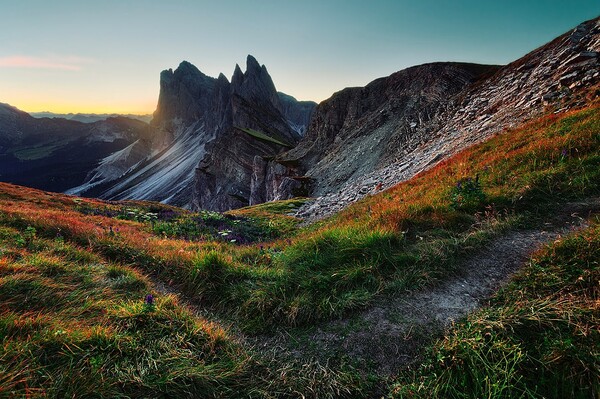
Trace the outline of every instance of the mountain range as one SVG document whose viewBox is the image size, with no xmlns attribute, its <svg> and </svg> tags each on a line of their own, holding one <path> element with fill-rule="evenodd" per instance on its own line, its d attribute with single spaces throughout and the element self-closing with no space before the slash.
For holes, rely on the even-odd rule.
<svg viewBox="0 0 600 399">
<path fill-rule="evenodd" d="M 117 117 L 125 117 L 142 121 L 148 123 L 152 120 L 152 114 L 118 114 L 114 113 L 108 114 L 80 113 L 69 113 L 65 114 L 49 112 L 48 110 L 43 112 L 29 112 L 30 115 L 36 118 L 59 118 L 71 120 L 86 123 L 91 123 Z"/>
<path fill-rule="evenodd" d="M 0 183 L 0 397 L 255 398 L 599 398 L 600 308 L 600 18 L 585 23 L 506 66 L 443 62 L 414 66 L 362 86 L 343 89 L 321 103 L 303 102 L 277 91 L 265 67 L 249 55 L 244 70 L 236 65 L 232 77 L 209 77 L 187 61 L 161 73 L 158 105 L 150 123 L 119 116 L 88 123 L 60 118 L 36 118 L 9 105 L 0 103 L 0 179 L 21 184 Z M 106 199 L 86 198 L 35 189 L 23 185 Z M 162 202 L 118 199 L 150 199 Z"/>
<path fill-rule="evenodd" d="M 0 104 L 0 169 L 0 180 L 16 183 L 53 191 L 64 191 L 84 181 L 88 173 L 107 157 L 135 141 L 145 142 L 151 138 L 151 129 L 146 123 L 133 119 L 121 117 L 110 118 L 92 123 L 85 123 L 58 118 L 46 118 L 36 119 L 28 114 L 6 104 Z"/>
<path fill-rule="evenodd" d="M 326 216 L 363 197 L 403 181 L 447 158 L 458 151 L 550 110 L 558 112 L 579 106 L 598 93 L 590 90 L 599 80 L 600 26 L 597 18 L 581 25 L 506 66 L 443 62 L 415 66 L 376 80 L 363 87 L 345 88 L 318 105 L 278 92 L 265 66 L 249 55 L 244 73 L 237 64 L 230 80 L 222 74 L 215 78 L 206 75 L 185 60 L 174 70 L 165 70 L 160 75 L 160 91 L 157 108 L 149 125 L 122 116 L 88 124 L 57 118 L 36 119 L 7 105 L 0 106 L 0 172 L 2 180 L 72 194 L 110 199 L 146 199 L 197 209 L 223 211 L 264 202 L 302 196 L 315 197 L 297 212 L 299 216 L 315 219 Z"/>
</svg>

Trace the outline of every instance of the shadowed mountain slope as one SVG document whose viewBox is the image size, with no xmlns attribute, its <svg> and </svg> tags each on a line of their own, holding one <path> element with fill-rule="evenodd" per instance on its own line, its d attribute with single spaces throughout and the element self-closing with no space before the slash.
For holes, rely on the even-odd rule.
<svg viewBox="0 0 600 399">
<path fill-rule="evenodd" d="M 146 123 L 137 120 L 121 117 L 110 118 L 92 123 L 84 123 L 58 118 L 33 118 L 28 114 L 6 104 L 0 104 L 0 180 L 58 192 L 62 191 L 81 183 L 88 177 L 88 173 L 103 159 L 130 146 L 137 147 L 145 146 L 151 140 L 152 130 Z"/>
</svg>

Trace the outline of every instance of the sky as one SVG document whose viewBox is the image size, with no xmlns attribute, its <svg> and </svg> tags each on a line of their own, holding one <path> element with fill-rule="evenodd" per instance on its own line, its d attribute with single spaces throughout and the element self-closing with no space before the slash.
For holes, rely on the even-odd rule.
<svg viewBox="0 0 600 399">
<path fill-rule="evenodd" d="M 230 79 L 236 63 L 245 69 L 246 54 L 251 54 L 268 69 L 278 90 L 302 100 L 322 101 L 335 92 L 350 86 L 363 86 L 373 80 L 410 66 L 437 61 L 458 61 L 497 64 L 509 63 L 586 20 L 600 16 L 600 0 L 304 0 L 246 0 L 240 1 L 166 0 L 0 0 L 0 102 L 8 103 L 28 112 L 149 113 L 154 111 L 158 99 L 160 71 L 177 67 L 183 59 L 191 62 L 207 75 L 216 77 L 221 72 Z"/>
</svg>

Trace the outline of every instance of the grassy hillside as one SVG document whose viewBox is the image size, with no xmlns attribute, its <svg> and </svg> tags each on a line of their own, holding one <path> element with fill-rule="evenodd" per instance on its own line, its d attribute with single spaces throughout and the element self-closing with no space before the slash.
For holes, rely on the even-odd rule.
<svg viewBox="0 0 600 399">
<path fill-rule="evenodd" d="M 257 139 L 268 142 L 277 144 L 286 147 L 290 148 L 294 147 L 282 139 L 272 137 L 272 136 L 256 130 L 247 128 L 236 127 L 240 130 Z"/>
<path fill-rule="evenodd" d="M 600 394 L 600 217 L 596 217 L 591 227 L 582 232 L 568 237 L 537 253 L 525 268 L 493 298 L 488 306 L 472 314 L 430 349 L 422 365 L 415 371 L 406 371 L 394 384 L 391 397 L 398 398 L 593 398 Z"/>
<path fill-rule="evenodd" d="M 333 218 L 306 228 L 297 228 L 298 220 L 287 214 L 304 200 L 257 206 L 222 214 L 208 212 L 192 213 L 164 205 L 140 202 L 110 203 L 49 193 L 0 183 L 0 387 L 0 395 L 13 396 L 100 396 L 299 397 L 367 397 L 375 377 L 367 370 L 358 370 L 341 358 L 326 367 L 264 356 L 235 338 L 238 333 L 252 334 L 285 327 L 292 336 L 297 326 L 311 326 L 368 306 L 376 296 L 395 295 L 436 284 L 454 273 L 461 260 L 508 230 L 538 227 L 566 202 L 600 195 L 600 107 L 549 116 L 504 133 L 471 148 L 407 182 L 355 204 Z M 573 391 L 578 383 L 589 393 L 598 370 L 597 334 L 597 284 L 582 296 L 593 299 L 555 318 L 551 312 L 541 326 L 555 325 L 547 335 L 530 327 L 539 343 L 518 334 L 531 302 L 543 307 L 552 292 L 564 292 L 558 303 L 579 298 L 569 271 L 567 276 L 548 281 L 530 275 L 513 293 L 508 288 L 484 313 L 474 316 L 480 323 L 468 322 L 435 348 L 423 369 L 394 381 L 393 396 L 462 395 L 444 390 L 444 384 L 459 384 L 472 398 L 492 392 L 491 398 L 518 391 L 484 390 L 483 385 L 497 386 L 483 374 L 501 372 L 497 365 L 487 370 L 474 361 L 480 352 L 454 355 L 473 337 L 493 331 L 492 345 L 479 348 L 503 358 L 502 345 L 507 345 L 507 356 L 525 354 L 518 373 L 506 378 L 520 392 L 545 392 L 532 385 L 539 378 L 570 380 L 563 388 L 546 384 L 550 397 Z M 576 363 L 580 369 L 570 375 L 562 365 L 538 377 L 523 377 L 536 364 L 551 363 L 556 349 L 547 342 L 567 342 L 566 320 L 574 320 L 579 329 L 568 330 L 577 340 L 585 331 L 575 360 L 564 363 L 570 367 Z M 157 289 L 152 280 L 184 295 L 192 303 L 204 309 L 205 319 L 193 314 L 173 296 Z M 548 257 L 558 276 L 574 262 Z M 597 281 L 597 263 L 576 266 Z M 465 366 L 487 371 L 478 376 L 463 376 Z M 501 309 L 521 306 L 523 312 L 514 317 Z M 586 233 L 595 246 L 599 231 L 595 226 Z M 143 304 L 148 292 L 156 296 L 156 305 Z M 565 253 L 579 250 L 564 243 Z"/>
<path fill-rule="evenodd" d="M 259 355 L 248 349 L 229 333 L 227 327 L 193 313 L 172 294 L 156 289 L 153 283 L 133 267 L 107 261 L 90 247 L 75 244 L 59 232 L 54 237 L 42 238 L 34 227 L 15 229 L 2 225 L 0 233 L 0 398 L 128 397 L 202 397 L 235 398 L 246 397 L 269 398 L 308 396 L 317 397 L 347 397 L 362 396 L 362 384 L 352 371 L 335 370 L 315 364 L 285 364 L 274 359 Z M 31 198 L 40 201 L 47 195 L 39 192 L 29 192 Z"/>
</svg>

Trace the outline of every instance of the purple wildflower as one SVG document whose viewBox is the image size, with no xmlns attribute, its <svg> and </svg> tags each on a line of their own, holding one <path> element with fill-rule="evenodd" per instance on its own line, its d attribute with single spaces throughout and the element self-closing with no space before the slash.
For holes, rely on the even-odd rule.
<svg viewBox="0 0 600 399">
<path fill-rule="evenodd" d="M 564 158 L 568 156 L 568 152 L 567 149 L 563 148 L 561 152 L 561 156 Z"/>
<path fill-rule="evenodd" d="M 149 305 L 153 305 L 154 303 L 154 298 L 152 294 L 147 294 L 145 298 L 145 304 Z"/>
</svg>

